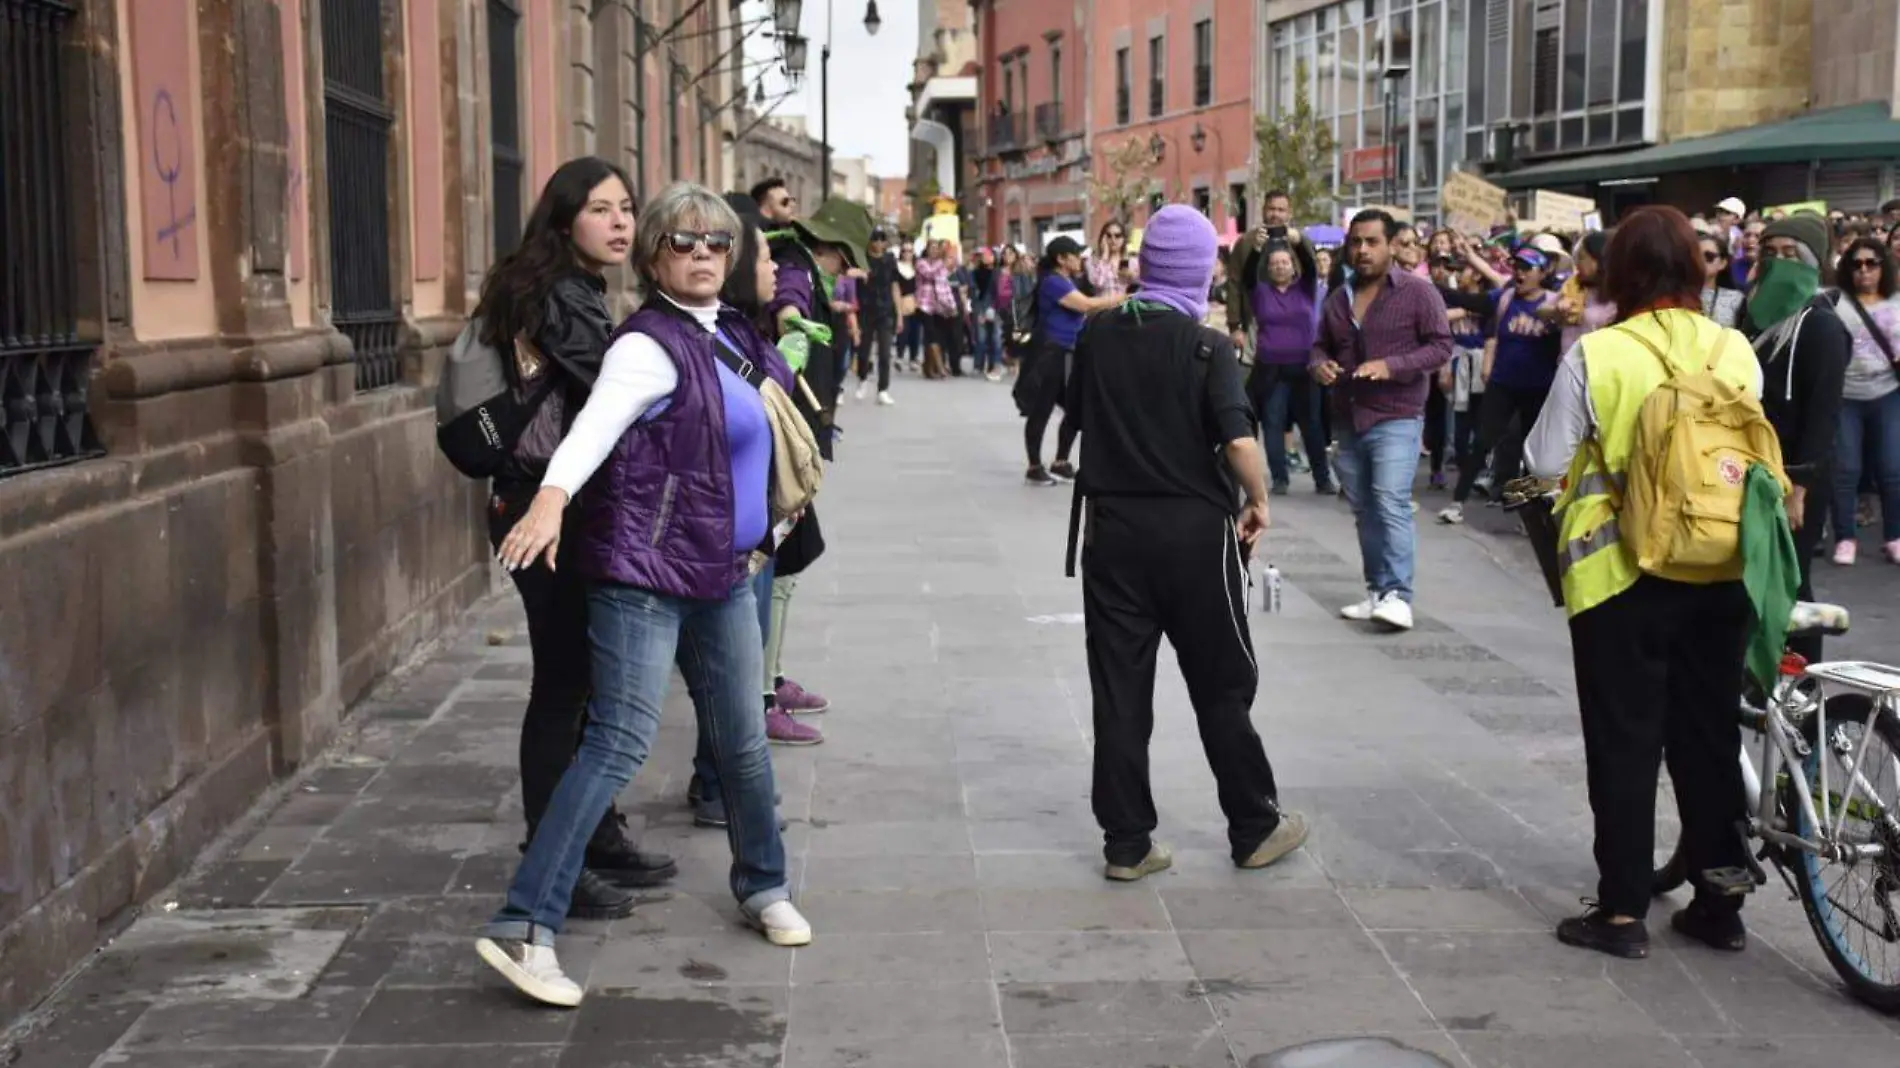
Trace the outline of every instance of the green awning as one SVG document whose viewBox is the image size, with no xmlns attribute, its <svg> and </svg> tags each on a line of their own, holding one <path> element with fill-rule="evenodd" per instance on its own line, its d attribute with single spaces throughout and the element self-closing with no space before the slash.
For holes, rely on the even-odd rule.
<svg viewBox="0 0 1900 1068">
<path fill-rule="evenodd" d="M 1900 159 L 1900 126 L 1886 103 L 1872 102 L 1809 112 L 1781 121 L 1617 153 L 1603 153 L 1531 165 L 1508 173 L 1487 176 L 1490 181 L 1509 189 L 1569 186 L 1609 180 L 1640 178 L 1701 169 L 1821 161 Z"/>
</svg>

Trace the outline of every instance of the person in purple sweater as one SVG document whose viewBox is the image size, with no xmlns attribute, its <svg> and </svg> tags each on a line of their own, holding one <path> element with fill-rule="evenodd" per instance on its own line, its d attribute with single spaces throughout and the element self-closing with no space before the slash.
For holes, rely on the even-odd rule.
<svg viewBox="0 0 1900 1068">
<path fill-rule="evenodd" d="M 1431 375 L 1452 358 L 1453 346 L 1444 305 L 1431 281 L 1393 267 L 1398 223 L 1387 212 L 1369 208 L 1352 217 L 1346 248 L 1355 273 L 1350 284 L 1330 292 L 1323 306 L 1319 334 L 1308 366 L 1315 380 L 1332 389 L 1337 468 L 1356 519 L 1368 597 L 1341 610 L 1344 619 L 1377 621 L 1395 630 L 1411 629 L 1417 528 L 1410 501 L 1419 458 L 1424 408 Z"/>
<path fill-rule="evenodd" d="M 1307 244 L 1272 239 L 1264 249 L 1264 271 L 1253 282 L 1249 296 L 1257 337 L 1254 367 L 1249 380 L 1249 396 L 1263 425 L 1273 495 L 1284 495 L 1289 489 L 1290 473 L 1285 439 L 1290 422 L 1298 427 L 1306 454 L 1310 457 L 1317 492 L 1325 496 L 1336 492 L 1326 454 L 1326 442 L 1321 430 L 1319 390 L 1305 368 L 1316 336 L 1319 279 Z"/>
</svg>

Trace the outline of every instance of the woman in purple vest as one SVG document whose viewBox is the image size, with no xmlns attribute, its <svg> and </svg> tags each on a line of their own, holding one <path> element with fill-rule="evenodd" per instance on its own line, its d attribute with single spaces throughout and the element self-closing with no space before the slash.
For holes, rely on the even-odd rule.
<svg viewBox="0 0 1900 1068">
<path fill-rule="evenodd" d="M 640 215 L 634 261 L 647 283 L 651 299 L 615 332 L 593 392 L 551 462 L 530 510 L 502 542 L 499 560 L 512 571 L 541 558 L 556 566 L 567 502 L 579 494 L 561 562 L 588 578 L 593 691 L 582 746 L 562 779 L 511 883 L 505 904 L 476 943 L 480 956 L 525 994 L 550 1005 L 576 1006 L 584 991 L 561 971 L 554 950 L 590 831 L 649 755 L 675 660 L 693 694 L 699 729 L 709 739 L 727 803 L 732 890 L 747 921 L 778 946 L 806 945 L 812 929 L 789 899 L 785 851 L 775 811 L 773 772 L 758 702 L 763 648 L 749 559 L 768 539 L 772 433 L 759 392 L 729 365 L 760 367 L 788 390 L 794 383 L 788 366 L 745 317 L 719 301 L 742 225 L 722 197 L 697 185 L 677 182 L 649 204 Z"/>
</svg>

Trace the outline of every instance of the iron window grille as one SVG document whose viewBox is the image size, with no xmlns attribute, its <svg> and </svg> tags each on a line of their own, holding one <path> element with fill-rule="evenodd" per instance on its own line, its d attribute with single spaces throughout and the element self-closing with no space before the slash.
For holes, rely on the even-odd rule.
<svg viewBox="0 0 1900 1068">
<path fill-rule="evenodd" d="M 521 240 L 524 215 L 523 185 L 525 166 L 521 143 L 519 118 L 517 33 L 520 16 L 512 0 L 488 0 L 491 154 L 494 207 L 493 222 L 494 257 L 498 259 L 514 250 Z"/>
<path fill-rule="evenodd" d="M 389 158 L 393 112 L 385 98 L 382 35 L 382 0 L 325 0 L 321 7 L 324 54 L 325 112 L 333 323 L 352 343 L 356 368 L 355 385 L 358 392 L 386 388 L 400 381 L 400 317 L 393 298 L 390 247 Z"/>
<path fill-rule="evenodd" d="M 60 0 L 0 0 L 0 175 L 0 477 L 103 454 L 88 412 L 88 390 L 97 343 L 82 336 L 79 325 L 81 305 L 72 221 L 75 210 L 65 155 L 70 124 L 66 111 L 64 38 L 76 9 Z"/>
</svg>

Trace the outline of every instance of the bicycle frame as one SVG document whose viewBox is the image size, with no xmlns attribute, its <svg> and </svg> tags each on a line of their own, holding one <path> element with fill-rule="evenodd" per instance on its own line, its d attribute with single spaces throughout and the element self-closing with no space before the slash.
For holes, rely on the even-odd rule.
<svg viewBox="0 0 1900 1068">
<path fill-rule="evenodd" d="M 1872 711 L 1864 719 L 1868 720 L 1900 710 L 1899 672 L 1879 665 L 1819 664 L 1804 675 L 1781 678 L 1765 710 L 1743 702 L 1741 713 L 1743 724 L 1760 735 L 1759 757 L 1751 761 L 1746 743 L 1740 756 L 1748 801 L 1755 814 L 1749 820 L 1749 834 L 1779 847 L 1806 851 L 1836 862 L 1883 855 L 1884 847 L 1878 844 L 1848 845 L 1840 841 L 1841 824 L 1854 809 L 1855 791 L 1860 791 L 1890 829 L 1900 834 L 1900 819 L 1883 805 L 1860 769 L 1875 731 L 1865 731 L 1847 767 L 1852 773 L 1837 804 L 1829 787 L 1829 760 L 1818 760 L 1819 790 L 1809 780 L 1803 766 L 1812 749 L 1796 725 L 1810 715 L 1816 718 L 1815 740 L 1822 746 L 1838 747 L 1827 722 L 1826 683 L 1834 682 L 1872 697 Z M 1784 773 L 1792 779 L 1804 826 L 1817 829 L 1813 839 L 1791 832 L 1776 808 L 1776 793 L 1763 790 L 1764 784 L 1779 784 Z"/>
</svg>

